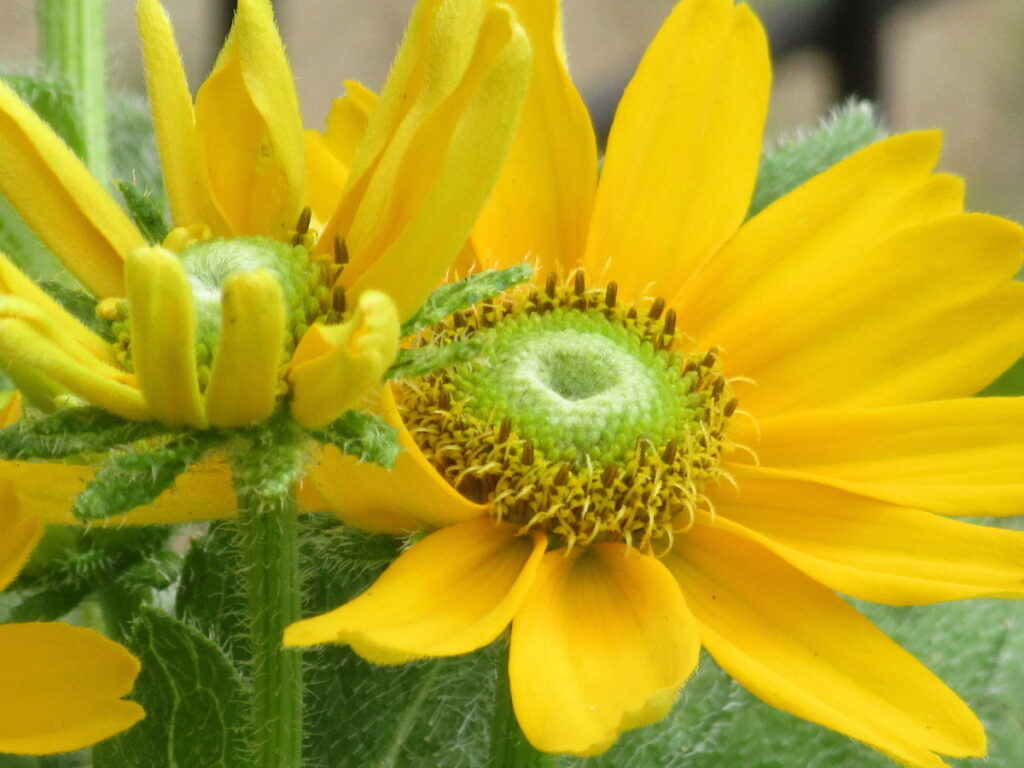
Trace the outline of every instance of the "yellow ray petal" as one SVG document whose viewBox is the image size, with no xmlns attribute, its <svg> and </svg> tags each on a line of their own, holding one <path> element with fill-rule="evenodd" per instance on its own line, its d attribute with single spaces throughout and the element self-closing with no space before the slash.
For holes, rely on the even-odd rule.
<svg viewBox="0 0 1024 768">
<path fill-rule="evenodd" d="M 738 490 L 722 488 L 713 495 L 717 525 L 758 541 L 817 580 L 848 596 L 892 605 L 914 605 L 979 597 L 1024 597 L 1024 533 L 952 521 L 926 512 L 890 505 L 822 485 L 793 479 L 763 478 L 740 469 L 734 473 L 740 482 Z"/>
<path fill-rule="evenodd" d="M 1020 267 L 1024 230 L 1009 221 L 979 214 L 959 214 L 907 229 L 845 262 L 830 263 L 813 274 L 780 277 L 770 305 L 761 315 L 744 314 L 747 325 L 741 339 L 738 328 L 718 328 L 707 334 L 725 349 L 729 374 L 751 377 L 758 385 L 739 395 L 744 407 L 762 418 L 772 414 L 825 406 L 875 406 L 970 395 L 987 385 L 1024 353 L 1024 285 L 1011 282 Z"/>
<path fill-rule="evenodd" d="M 305 145 L 298 100 L 291 72 L 273 16 L 271 4 L 265 0 L 240 0 L 232 29 L 211 75 L 198 91 L 195 108 L 196 127 L 214 201 L 233 235 L 261 234 L 282 239 L 289 233 L 305 203 Z"/>
<path fill-rule="evenodd" d="M 163 174 L 174 224 L 181 227 L 204 223 L 223 235 L 228 233 L 212 202 L 205 169 L 201 160 L 192 99 L 169 18 L 158 0 L 138 0 L 137 19 L 145 64 L 147 86 Z"/>
<path fill-rule="evenodd" d="M 764 30 L 747 5 L 734 6 L 732 0 L 686 0 L 678 5 L 650 46 L 620 104 L 611 131 L 587 245 L 586 264 L 599 275 L 610 259 L 614 264 L 613 276 L 629 298 L 651 286 L 655 294 L 671 293 L 737 230 L 747 211 L 757 172 L 770 83 L 770 64 Z"/>
<path fill-rule="evenodd" d="M 529 89 L 516 135 L 500 177 L 473 230 L 473 243 L 483 266 L 506 267 L 531 259 L 539 260 L 542 270 L 565 269 L 581 263 L 597 182 L 597 152 L 595 136 L 586 107 L 571 80 L 566 65 L 559 3 L 535 0 L 512 0 L 511 4 L 533 43 L 534 58 Z"/>
<path fill-rule="evenodd" d="M 358 405 L 377 386 L 397 355 L 400 324 L 395 306 L 389 297 L 379 292 L 369 291 L 360 295 L 356 311 L 347 323 L 329 326 L 318 322 L 307 331 L 296 350 L 288 376 L 292 389 L 291 415 L 299 423 L 309 428 L 324 426 Z"/>
<path fill-rule="evenodd" d="M 743 686 L 771 705 L 865 742 L 911 767 L 938 768 L 947 765 L 933 753 L 955 756 L 977 756 L 985 754 L 985 735 L 981 724 L 964 702 L 912 656 L 899 647 L 846 602 L 759 545 L 725 531 L 699 525 L 677 539 L 677 551 L 664 560 L 678 580 L 700 628 L 701 641 L 718 663 Z"/>
<path fill-rule="evenodd" d="M 126 265 L 127 292 L 132 333 L 132 352 L 134 368 L 147 405 L 158 420 L 169 425 L 187 425 L 204 429 L 208 424 L 199 390 L 196 365 L 194 300 L 188 277 L 175 255 L 158 246 L 136 250 L 129 256 Z"/>
<path fill-rule="evenodd" d="M 262 420 L 270 416 L 274 409 L 279 389 L 286 333 L 284 299 L 277 279 L 265 270 L 230 275 L 223 286 L 221 334 L 205 396 L 205 410 L 212 425 L 223 427 L 242 427 Z"/>
<path fill-rule="evenodd" d="M 622 731 L 656 721 L 668 713 L 681 686 L 696 667 L 700 645 L 694 621 L 672 576 L 657 559 L 636 553 L 619 544 L 596 544 L 585 549 L 552 551 L 544 557 L 533 588 L 513 621 L 509 667 L 512 699 L 518 721 L 531 744 L 544 752 L 569 752 L 582 755 L 597 754 L 608 748 Z"/>
<path fill-rule="evenodd" d="M 346 92 L 345 96 L 334 100 L 326 121 L 326 129 L 323 135 L 332 153 L 347 167 L 351 167 L 357 150 L 365 135 L 370 117 L 376 108 L 378 101 L 377 95 L 357 81 L 347 79 L 343 84 Z"/>
<path fill-rule="evenodd" d="M 0 400 L 3 404 L 0 408 L 0 428 L 7 427 L 21 419 L 23 414 L 23 399 L 21 393 L 16 391 L 9 391 L 0 394 Z"/>
<path fill-rule="evenodd" d="M 461 82 L 444 102 L 422 119 L 400 157 L 389 151 L 374 177 L 352 227 L 352 251 L 366 268 L 358 277 L 343 273 L 343 279 L 350 279 L 354 295 L 370 289 L 388 290 L 404 319 L 420 307 L 460 251 L 496 179 L 511 139 L 527 86 L 530 55 L 529 41 L 506 7 L 500 5 L 489 12 L 481 26 L 478 46 Z"/>
<path fill-rule="evenodd" d="M 125 515 L 120 515 L 89 524 L 105 526 L 174 524 L 227 518 L 236 515 L 237 505 L 229 469 L 223 459 L 210 459 L 200 462 L 178 477 L 173 488 L 165 492 L 151 505 L 140 507 Z M 13 483 L 20 507 L 25 514 L 38 516 L 48 525 L 81 525 L 71 512 L 74 499 L 94 477 L 97 467 L 67 464 L 0 461 L 0 479 L 8 479 Z"/>
<path fill-rule="evenodd" d="M 748 222 L 684 288 L 672 303 L 686 309 L 687 331 L 702 341 L 715 336 L 715 343 L 741 344 L 741 327 L 747 330 L 770 310 L 778 308 L 833 267 L 856 261 L 864 251 L 904 229 L 962 211 L 964 183 L 952 176 L 929 176 L 939 159 L 942 135 L 933 131 L 893 136 L 855 153 L 778 200 Z"/>
<path fill-rule="evenodd" d="M 285 646 L 301 646 L 322 643 L 346 643 L 367 660 L 382 664 L 400 663 L 414 658 L 459 655 L 490 644 L 507 626 L 533 583 L 534 575 L 544 553 L 546 538 L 537 532 L 529 537 L 517 536 L 518 526 L 482 517 L 447 527 L 430 535 L 400 555 L 365 593 L 332 612 L 294 624 L 285 631 Z"/>
<path fill-rule="evenodd" d="M 315 130 L 308 130 L 304 133 L 306 138 L 307 188 L 307 196 L 314 218 L 320 222 L 328 221 L 336 209 L 348 178 L 348 168 L 334 155 L 323 135 Z"/>
<path fill-rule="evenodd" d="M 123 258 L 127 253 L 146 244 L 143 236 L 74 154 L 52 130 L 4 84 L 0 82 L 0 190 L 41 239 L 79 280 L 95 294 L 102 297 L 123 295 Z"/>
<path fill-rule="evenodd" d="M 827 409 L 794 413 L 758 421 L 759 438 L 738 436 L 739 441 L 754 448 L 762 466 L 893 503 L 951 515 L 1012 515 L 1024 513 L 1024 398 L 967 398 L 884 408 Z"/>
<path fill-rule="evenodd" d="M 91 630 L 59 623 L 27 623 L 0 625 L 0 752 L 34 755 L 54 754 L 88 746 L 129 728 L 146 714 L 140 705 L 120 699 L 130 691 L 140 668 L 139 662 L 121 646 Z"/>
<path fill-rule="evenodd" d="M 6 588 L 15 578 L 34 548 L 42 533 L 42 521 L 36 516 L 25 515 L 20 512 L 13 486 L 9 480 L 0 478 L 0 591 Z"/>
<path fill-rule="evenodd" d="M 379 389 L 379 401 L 372 403 L 372 408 L 399 431 L 399 440 L 402 450 L 393 469 L 388 470 L 371 463 L 363 463 L 331 446 L 324 447 L 311 474 L 316 486 L 335 513 L 345 522 L 358 528 L 375 532 L 401 534 L 428 528 L 439 527 L 482 516 L 487 512 L 485 506 L 472 503 L 444 481 L 424 456 L 402 422 L 390 386 Z"/>
</svg>

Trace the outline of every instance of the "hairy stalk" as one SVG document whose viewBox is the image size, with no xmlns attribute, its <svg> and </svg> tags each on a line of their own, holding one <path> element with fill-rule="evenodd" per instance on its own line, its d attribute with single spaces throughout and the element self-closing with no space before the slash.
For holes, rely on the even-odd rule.
<svg viewBox="0 0 1024 768">
<path fill-rule="evenodd" d="M 503 640 L 503 652 L 498 655 L 492 720 L 490 749 L 487 768 L 546 768 L 553 765 L 553 758 L 533 748 L 522 733 L 515 716 L 512 705 L 508 667 L 508 655 L 509 641 L 507 636 Z"/>
<path fill-rule="evenodd" d="M 284 628 L 300 618 L 300 593 L 298 553 L 296 484 L 301 472 L 303 453 L 301 437 L 292 422 L 282 418 L 270 421 L 247 432 L 232 451 L 232 466 L 240 516 L 241 554 L 245 575 L 252 661 L 251 670 L 253 697 L 253 768 L 300 768 L 303 736 L 302 654 L 282 647 Z"/>
<path fill-rule="evenodd" d="M 106 37 L 105 32 L 107 0 L 43 0 L 39 5 L 39 27 L 41 52 L 49 74 L 57 76 L 70 86 L 75 96 L 79 122 L 84 146 L 76 148 L 95 177 L 106 185 L 109 174 L 109 147 L 107 133 L 106 87 Z"/>
</svg>

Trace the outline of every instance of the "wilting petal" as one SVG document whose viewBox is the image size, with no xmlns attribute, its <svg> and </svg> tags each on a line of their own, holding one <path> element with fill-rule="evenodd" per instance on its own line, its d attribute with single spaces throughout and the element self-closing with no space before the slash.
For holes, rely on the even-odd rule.
<svg viewBox="0 0 1024 768">
<path fill-rule="evenodd" d="M 758 541 L 809 575 L 833 589 L 853 597 L 893 605 L 922 604 L 979 597 L 1024 597 L 1024 533 L 958 522 L 918 510 L 895 506 L 815 483 L 792 479 L 760 477 L 745 469 L 735 469 L 738 489 L 723 488 L 715 492 L 716 525 Z"/>
<path fill-rule="evenodd" d="M 754 448 L 762 465 L 795 476 L 899 504 L 943 514 L 980 516 L 1022 514 L 1024 505 L 1024 398 L 966 398 L 884 408 L 835 408 L 793 413 L 758 421 L 758 435 L 739 439 Z"/>
<path fill-rule="evenodd" d="M 747 211 L 757 173 L 770 84 L 770 64 L 764 30 L 747 5 L 734 6 L 732 0 L 688 0 L 678 5 L 650 46 L 620 104 L 611 131 L 587 245 L 586 263 L 594 273 L 601 274 L 610 259 L 615 264 L 610 273 L 629 297 L 650 292 L 670 295 L 737 230 Z"/>
<path fill-rule="evenodd" d="M 291 72 L 273 16 L 272 5 L 264 0 L 240 0 L 232 29 L 212 73 L 197 94 L 195 110 L 202 157 L 208 173 L 214 201 L 234 235 L 266 235 L 281 238 L 293 227 L 305 202 L 305 146 L 298 100 Z"/>
<path fill-rule="evenodd" d="M 0 590 L 5 589 L 15 578 L 34 548 L 42 533 L 42 522 L 38 517 L 25 515 L 20 512 L 12 484 L 8 480 L 0 478 Z"/>
<path fill-rule="evenodd" d="M 204 224 L 221 234 L 228 234 L 212 202 L 206 172 L 201 159 L 191 94 L 168 16 L 158 0 L 138 0 L 137 17 L 145 65 L 147 86 L 164 180 L 175 226 Z"/>
<path fill-rule="evenodd" d="M 0 626 L 0 752 L 40 755 L 71 751 L 93 744 L 131 727 L 146 714 L 140 705 L 120 698 L 130 692 L 139 670 L 139 662 L 122 647 L 91 630 L 59 623 L 26 623 Z"/>
<path fill-rule="evenodd" d="M 542 751 L 597 754 L 608 748 L 622 731 L 656 721 L 668 713 L 681 686 L 696 667 L 700 645 L 694 621 L 673 578 L 658 559 L 628 550 L 623 544 L 597 544 L 584 549 L 551 551 L 544 557 L 533 587 L 513 622 L 509 668 L 513 704 L 518 721 L 530 743 Z"/>
<path fill-rule="evenodd" d="M 273 412 L 279 390 L 285 342 L 285 307 L 280 285 L 272 274 L 263 269 L 252 272 L 232 274 L 225 282 L 222 293 L 222 316 L 219 345 L 215 354 L 205 395 L 205 410 L 212 425 L 223 427 L 241 427 L 266 419 Z"/>
<path fill-rule="evenodd" d="M 123 256 L 146 243 L 142 235 L 74 154 L 52 130 L 4 84 L 0 83 L 0 190 L 41 239 L 85 286 L 99 296 L 123 296 Z"/>
<path fill-rule="evenodd" d="M 202 429 L 208 424 L 199 390 L 196 360 L 194 303 L 191 286 L 183 267 L 174 254 L 160 247 L 151 247 L 132 252 L 126 263 L 127 292 L 132 333 L 132 356 L 134 368 L 147 405 L 158 420 L 169 425 L 187 425 Z"/>
<path fill-rule="evenodd" d="M 699 525 L 677 539 L 677 551 L 664 560 L 678 580 L 700 628 L 701 641 L 723 669 L 754 694 L 776 707 L 867 743 L 910 767 L 939 768 L 946 765 L 935 753 L 957 756 L 976 756 L 985 754 L 984 728 L 965 703 L 928 670 L 840 598 L 759 545 L 724 531 Z"/>
<path fill-rule="evenodd" d="M 483 517 L 447 527 L 426 537 L 397 558 L 366 592 L 330 613 L 294 624 L 286 630 L 284 642 L 287 647 L 327 643 L 346 643 L 367 660 L 382 664 L 399 663 L 420 657 L 450 656 L 469 652 L 492 642 L 511 620 L 533 582 L 534 575 L 544 553 L 546 538 L 538 533 L 529 537 L 517 536 L 518 526 Z"/>
<path fill-rule="evenodd" d="M 516 135 L 499 179 L 473 230 L 473 242 L 483 267 L 506 267 L 531 259 L 538 260 L 542 270 L 565 269 L 581 263 L 597 182 L 597 147 L 588 112 L 567 71 L 562 33 L 560 3 L 546 0 L 514 0 L 510 3 L 531 39 L 534 54 L 530 85 Z"/>
<path fill-rule="evenodd" d="M 380 382 L 384 374 L 394 361 L 398 348 L 399 321 L 395 306 L 388 296 L 370 290 L 360 296 L 356 311 L 347 323 L 329 326 L 318 322 L 307 331 L 296 350 L 288 376 L 293 394 L 290 410 L 292 417 L 301 424 L 309 428 L 324 426 L 359 404 Z"/>
</svg>

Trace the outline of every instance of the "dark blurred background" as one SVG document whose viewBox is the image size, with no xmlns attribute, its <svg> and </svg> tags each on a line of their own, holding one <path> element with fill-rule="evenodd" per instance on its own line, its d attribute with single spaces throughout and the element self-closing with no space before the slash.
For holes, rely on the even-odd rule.
<svg viewBox="0 0 1024 768">
<path fill-rule="evenodd" d="M 749 0 L 768 27 L 775 59 L 775 84 L 768 136 L 773 137 L 816 122 L 838 100 L 852 93 L 878 101 L 891 130 L 942 127 L 948 138 L 943 167 L 967 177 L 971 207 L 1024 220 L 1024 2 L 1020 0 Z M 414 0 L 276 0 L 278 14 L 298 83 L 308 126 L 319 126 L 343 79 L 355 78 L 376 89 L 381 86 Z M 645 47 L 673 5 L 675 0 L 563 0 L 568 51 L 573 74 L 592 110 L 599 132 L 607 129 L 619 97 Z M 164 0 L 175 24 L 193 87 L 198 85 L 209 68 L 232 13 L 233 0 Z M 111 72 L 116 85 L 141 91 L 143 84 L 134 27 L 134 0 L 110 0 Z M 0 34 L 0 59 L 30 61 L 35 55 L 34 1 L 3 0 L 5 18 Z"/>
</svg>

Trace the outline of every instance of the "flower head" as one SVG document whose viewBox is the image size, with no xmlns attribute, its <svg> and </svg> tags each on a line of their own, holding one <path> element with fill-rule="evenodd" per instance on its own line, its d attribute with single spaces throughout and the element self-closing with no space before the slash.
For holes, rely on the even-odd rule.
<svg viewBox="0 0 1024 768">
<path fill-rule="evenodd" d="M 513 705 L 525 735 L 541 751 L 592 754 L 610 747 L 621 731 L 660 719 L 695 666 L 702 646 L 739 682 L 774 706 L 864 741 L 908 766 L 944 766 L 940 757 L 984 754 L 984 729 L 962 700 L 834 592 L 898 606 L 981 596 L 1019 597 L 1024 591 L 1024 536 L 941 517 L 1020 513 L 1022 402 L 1018 399 L 969 399 L 1024 352 L 1024 288 L 1012 280 L 1020 266 L 1024 230 L 1002 218 L 964 213 L 961 181 L 933 171 L 941 144 L 936 132 L 896 136 L 859 151 L 744 222 L 756 178 L 770 78 L 765 35 L 751 9 L 728 0 L 682 0 L 653 41 L 618 109 L 599 182 L 594 136 L 581 101 L 566 74 L 555 1 L 513 1 L 535 44 L 535 63 L 524 116 L 506 166 L 472 238 L 481 265 L 507 265 L 530 255 L 551 278 L 434 326 L 422 344 L 475 336 L 485 341 L 482 359 L 385 392 L 380 410 L 403 428 L 404 453 L 391 477 L 325 450 L 315 480 L 342 519 L 371 530 L 398 532 L 438 527 L 402 554 L 367 592 L 331 613 L 294 624 L 285 638 L 290 646 L 341 641 L 377 664 L 468 652 L 492 641 L 511 623 L 509 670 Z"/>
</svg>

